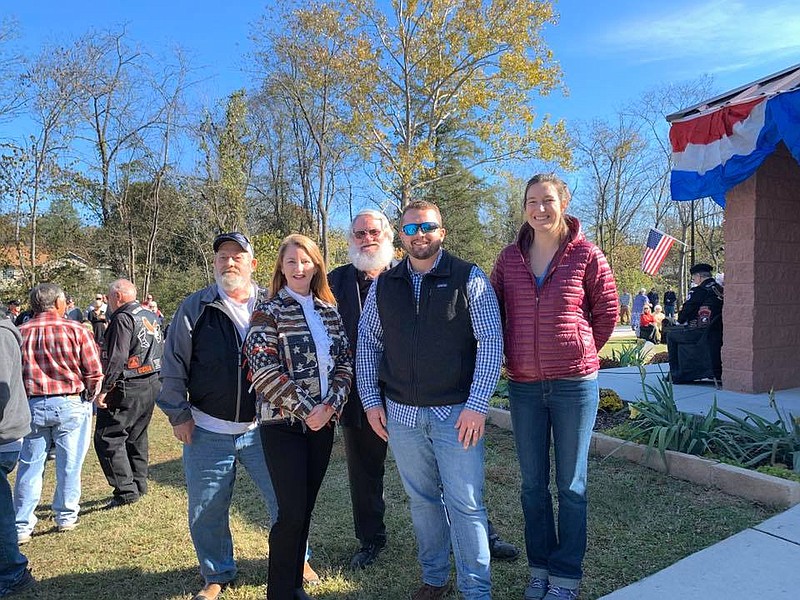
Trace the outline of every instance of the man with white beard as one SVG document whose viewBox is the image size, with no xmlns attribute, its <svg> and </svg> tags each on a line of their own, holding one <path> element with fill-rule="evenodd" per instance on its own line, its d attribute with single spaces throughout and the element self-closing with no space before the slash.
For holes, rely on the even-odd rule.
<svg viewBox="0 0 800 600">
<path fill-rule="evenodd" d="M 383 495 L 384 466 L 388 444 L 377 435 L 367 421 L 356 387 L 354 384 L 340 419 L 345 443 L 355 532 L 361 546 L 351 559 L 351 568 L 362 569 L 372 564 L 386 544 L 386 529 L 384 521 L 385 505 Z M 393 230 L 387 218 L 380 211 L 363 210 L 354 217 L 348 236 L 350 264 L 340 266 L 329 273 L 328 277 L 354 356 L 358 332 L 358 324 L 363 303 L 373 280 L 391 265 L 394 257 Z"/>
<path fill-rule="evenodd" d="M 385 508 L 383 493 L 384 466 L 388 444 L 376 434 L 368 422 L 358 392 L 354 384 L 340 420 L 344 437 L 353 512 L 355 534 L 361 546 L 351 559 L 350 568 L 362 569 L 374 563 L 386 543 Z M 394 231 L 387 217 L 379 211 L 364 209 L 354 217 L 348 235 L 350 264 L 339 267 L 329 273 L 328 277 L 354 356 L 358 334 L 358 325 L 365 299 L 373 281 L 383 272 L 396 264 L 393 242 Z M 498 536 L 489 521 L 490 550 L 493 559 L 515 560 L 520 550 Z"/>
<path fill-rule="evenodd" d="M 166 340 L 161 371 L 162 388 L 156 402 L 169 418 L 175 437 L 183 443 L 183 461 L 187 485 L 190 532 L 206 585 L 193 600 L 214 600 L 237 573 L 229 524 L 229 514 L 237 464 L 243 465 L 261 492 L 269 511 L 271 524 L 277 519 L 278 507 L 266 462 L 256 419 L 254 394 L 250 389 L 241 349 L 255 303 L 267 300 L 267 290 L 261 288 L 250 279 L 257 264 L 249 239 L 239 232 L 219 234 L 213 242 L 215 283 L 187 297 L 176 312 Z"/>
</svg>

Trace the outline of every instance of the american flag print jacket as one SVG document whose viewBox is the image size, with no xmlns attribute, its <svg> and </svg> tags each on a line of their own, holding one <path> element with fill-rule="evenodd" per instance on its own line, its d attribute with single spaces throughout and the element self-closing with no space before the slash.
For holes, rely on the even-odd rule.
<svg viewBox="0 0 800 600">
<path fill-rule="evenodd" d="M 331 342 L 330 352 L 334 365 L 330 373 L 320 374 L 315 344 L 300 304 L 282 288 L 275 296 L 265 302 L 257 304 L 251 317 L 250 329 L 243 349 L 249 368 L 249 377 L 257 394 L 256 414 L 260 423 L 286 419 L 304 420 L 317 404 L 323 403 L 333 407 L 337 419 L 348 398 L 353 376 L 353 359 L 340 315 L 334 306 L 315 298 L 314 305 L 324 324 Z M 321 397 L 320 375 L 330 377 L 326 397 Z"/>
</svg>

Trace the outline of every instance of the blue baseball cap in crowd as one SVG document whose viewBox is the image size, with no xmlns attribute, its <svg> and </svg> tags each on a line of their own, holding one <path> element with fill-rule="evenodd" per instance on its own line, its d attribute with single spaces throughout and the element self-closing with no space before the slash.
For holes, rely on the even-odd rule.
<svg viewBox="0 0 800 600">
<path fill-rule="evenodd" d="M 234 242 L 240 246 L 244 251 L 249 252 L 253 257 L 254 255 L 252 245 L 246 236 L 239 232 L 232 232 L 230 233 L 224 233 L 220 234 L 214 239 L 213 246 L 214 252 L 217 252 L 219 248 L 224 242 L 229 241 Z"/>
</svg>

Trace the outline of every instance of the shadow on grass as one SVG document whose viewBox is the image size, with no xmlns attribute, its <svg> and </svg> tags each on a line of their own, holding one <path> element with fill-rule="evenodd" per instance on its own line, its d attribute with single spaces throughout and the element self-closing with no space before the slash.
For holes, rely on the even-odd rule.
<svg viewBox="0 0 800 600">
<path fill-rule="evenodd" d="M 63 574 L 48 578 L 40 578 L 36 587 L 28 592 L 15 595 L 18 599 L 57 600 L 85 599 L 100 600 L 117 600 L 121 598 L 151 599 L 156 600 L 190 598 L 203 586 L 203 580 L 196 569 L 180 569 L 158 572 L 147 572 L 137 568 L 119 568 L 105 571 Z M 267 560 L 238 560 L 239 573 L 231 588 L 220 596 L 220 600 L 243 597 L 252 598 L 254 594 L 263 598 L 266 588 Z M 307 588 L 308 593 L 321 600 L 343 600 L 363 597 L 363 589 L 353 584 L 347 591 L 333 591 L 326 584 L 318 588 Z"/>
<path fill-rule="evenodd" d="M 137 568 L 119 568 L 110 570 L 87 573 L 74 573 L 64 574 L 49 578 L 42 578 L 34 590 L 26 594 L 20 594 L 17 598 L 58 599 L 83 599 L 90 598 L 94 600 L 117 599 L 121 598 L 154 599 L 190 597 L 202 587 L 203 581 L 196 569 L 180 569 L 162 572 L 147 572 Z M 255 561 L 240 561 L 239 566 L 240 570 L 235 585 L 264 586 L 266 577 L 267 559 Z"/>
</svg>

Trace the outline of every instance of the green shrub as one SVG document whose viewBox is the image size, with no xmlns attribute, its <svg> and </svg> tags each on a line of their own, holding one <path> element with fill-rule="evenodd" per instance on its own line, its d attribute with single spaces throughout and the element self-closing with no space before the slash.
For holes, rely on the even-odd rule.
<svg viewBox="0 0 800 600">
<path fill-rule="evenodd" d="M 775 465 L 780 463 L 793 466 L 794 471 L 800 473 L 800 419 L 779 410 L 775 401 L 774 391 L 770 390 L 769 403 L 777 418 L 773 421 L 749 411 L 742 411 L 745 417 L 719 409 L 719 413 L 729 420 L 721 424 L 718 439 L 721 453 L 749 467 L 764 464 Z"/>
<path fill-rule="evenodd" d="M 659 377 L 657 386 L 645 384 L 645 371 L 641 371 L 644 400 L 632 404 L 632 412 L 638 413 L 633 423 L 635 439 L 658 451 L 664 459 L 666 450 L 671 450 L 694 455 L 704 455 L 713 447 L 716 439 L 715 430 L 718 424 L 716 399 L 705 416 L 680 412 L 675 403 L 672 383 L 664 377 Z"/>
<path fill-rule="evenodd" d="M 599 368 L 601 369 L 616 368 L 622 366 L 618 360 L 614 358 L 606 357 L 599 357 Z"/>
<path fill-rule="evenodd" d="M 659 352 L 655 354 L 650 358 L 649 363 L 654 364 L 669 363 L 669 357 L 668 352 L 664 351 L 665 352 Z"/>
</svg>

